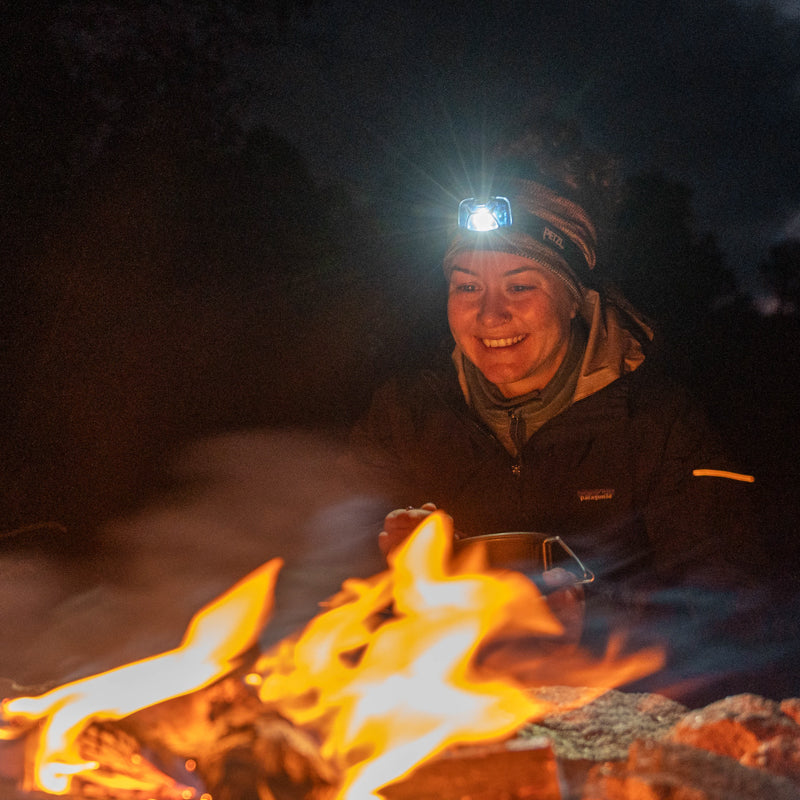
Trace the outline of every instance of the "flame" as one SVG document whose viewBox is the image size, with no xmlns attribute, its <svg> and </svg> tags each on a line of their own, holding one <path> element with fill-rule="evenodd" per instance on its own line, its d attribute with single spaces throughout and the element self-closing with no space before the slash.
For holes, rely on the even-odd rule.
<svg viewBox="0 0 800 800">
<path fill-rule="evenodd" d="M 564 629 L 533 582 L 520 573 L 488 569 L 484 555 L 477 548 L 453 559 L 451 518 L 435 511 L 393 552 L 387 570 L 364 580 L 350 579 L 303 630 L 260 656 L 246 682 L 257 689 L 261 702 L 319 741 L 320 755 L 339 779 L 334 790 L 337 800 L 363 800 L 453 745 L 494 741 L 512 736 L 522 725 L 550 713 L 552 705 L 534 694 L 532 687 L 565 682 L 589 687 L 575 704 L 587 702 L 610 688 L 659 669 L 663 656 L 655 650 L 622 657 L 617 641 L 598 662 L 581 654 L 531 646 L 558 642 Z M 231 671 L 241 653 L 253 646 L 271 608 L 274 584 L 282 562 L 275 558 L 245 578 L 194 616 L 180 646 L 175 650 L 66 685 L 38 697 L 21 697 L 3 702 L 0 738 L 18 736 L 23 729 L 34 729 L 37 745 L 26 787 L 66 795 L 76 775 L 90 781 L 101 765 L 81 757 L 78 739 L 93 721 L 117 720 L 147 706 L 203 688 Z M 194 794 L 164 775 L 150 785 L 188 799 Z M 149 790 L 130 776 L 104 776 L 104 785 Z"/>
<path fill-rule="evenodd" d="M 481 671 L 476 658 L 481 647 L 513 631 L 515 637 L 557 637 L 563 630 L 534 584 L 518 572 L 487 572 L 480 559 L 458 564 L 451 560 L 452 521 L 438 511 L 427 518 L 392 556 L 389 570 L 366 581 L 347 581 L 329 610 L 317 616 L 294 641 L 285 641 L 258 661 L 256 671 L 261 680 L 259 697 L 297 725 L 317 731 L 321 738 L 321 754 L 344 776 L 336 798 L 372 797 L 380 787 L 409 774 L 415 767 L 456 743 L 484 742 L 506 738 L 527 721 L 543 716 L 551 708 L 507 675 L 499 677 Z M 617 682 L 650 672 L 661 663 L 658 654 L 650 653 L 639 659 L 605 659 L 594 673 L 583 663 L 581 677 L 603 678 L 602 688 L 590 692 L 585 703 Z"/>
<path fill-rule="evenodd" d="M 67 794 L 75 777 L 89 774 L 101 766 L 95 761 L 87 761 L 81 757 L 77 742 L 80 735 L 93 721 L 121 719 L 145 707 L 201 689 L 228 673 L 236 664 L 236 657 L 254 645 L 271 609 L 275 582 L 282 560 L 274 559 L 258 568 L 192 617 L 179 648 L 96 675 L 72 682 L 35 697 L 20 697 L 3 701 L 1 713 L 8 728 L 0 733 L 0 739 L 18 735 L 21 729 L 40 723 L 29 788 L 42 790 L 52 794 Z M 145 789 L 137 783 L 120 779 L 115 784 L 120 788 Z"/>
</svg>

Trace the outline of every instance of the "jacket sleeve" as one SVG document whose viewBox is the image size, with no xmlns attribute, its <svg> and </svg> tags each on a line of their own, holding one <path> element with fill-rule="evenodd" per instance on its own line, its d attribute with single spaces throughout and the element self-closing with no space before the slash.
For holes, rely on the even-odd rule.
<svg viewBox="0 0 800 800">
<path fill-rule="evenodd" d="M 397 507 L 420 504 L 425 501 L 414 496 L 413 480 L 404 451 L 414 439 L 414 427 L 412 417 L 405 404 L 399 401 L 403 391 L 397 381 L 390 381 L 379 388 L 375 393 L 368 411 L 355 425 L 350 436 L 349 459 L 351 467 L 358 476 L 361 483 L 370 487 L 385 500 L 387 511 Z"/>
<path fill-rule="evenodd" d="M 674 390 L 671 398 L 662 396 L 662 402 L 656 412 L 659 418 L 652 426 L 661 429 L 661 453 L 652 459 L 644 511 L 646 527 L 654 555 L 654 566 L 660 578 L 709 586 L 731 587 L 758 576 L 764 568 L 764 557 L 752 494 L 756 477 L 744 472 L 728 458 L 702 411 L 683 390 Z"/>
</svg>

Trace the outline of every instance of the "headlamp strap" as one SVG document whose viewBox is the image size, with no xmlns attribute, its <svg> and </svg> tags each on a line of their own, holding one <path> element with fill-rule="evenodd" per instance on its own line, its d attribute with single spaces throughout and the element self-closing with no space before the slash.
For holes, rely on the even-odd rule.
<svg viewBox="0 0 800 800">
<path fill-rule="evenodd" d="M 511 229 L 523 232 L 561 256 L 579 275 L 584 274 L 590 269 L 588 262 L 581 248 L 562 230 L 536 215 L 518 212 L 515 216 Z"/>
</svg>

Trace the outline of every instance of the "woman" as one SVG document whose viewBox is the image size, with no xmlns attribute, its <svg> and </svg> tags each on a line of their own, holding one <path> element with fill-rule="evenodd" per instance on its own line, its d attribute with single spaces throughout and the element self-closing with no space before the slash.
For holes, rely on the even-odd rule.
<svg viewBox="0 0 800 800">
<path fill-rule="evenodd" d="M 597 174 L 574 156 L 561 160 L 520 158 L 520 144 L 513 145 L 505 168 L 498 168 L 491 197 L 464 200 L 459 207 L 459 224 L 443 260 L 448 287 L 448 320 L 453 339 L 446 358 L 411 376 L 399 376 L 377 391 L 370 410 L 353 433 L 361 461 L 398 509 L 387 514 L 378 542 L 386 555 L 436 507 L 450 514 L 460 538 L 505 531 L 534 531 L 563 537 L 598 579 L 590 589 L 606 623 L 616 612 L 626 619 L 663 613 L 665 596 L 676 619 L 706 591 L 737 590 L 761 561 L 748 496 L 753 478 L 738 472 L 725 455 L 702 414 L 683 389 L 660 373 L 654 362 L 651 327 L 620 297 L 596 287 L 597 237 L 595 226 L 581 199 L 579 173 Z"/>
</svg>

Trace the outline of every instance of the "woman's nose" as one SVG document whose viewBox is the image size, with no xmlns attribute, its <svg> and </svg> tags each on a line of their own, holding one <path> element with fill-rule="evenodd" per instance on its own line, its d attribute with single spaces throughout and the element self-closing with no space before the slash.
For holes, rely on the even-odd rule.
<svg viewBox="0 0 800 800">
<path fill-rule="evenodd" d="M 479 315 L 481 323 L 488 326 L 495 326 L 507 322 L 511 316 L 506 299 L 502 293 L 489 291 L 484 294 L 479 312 Z"/>
</svg>

